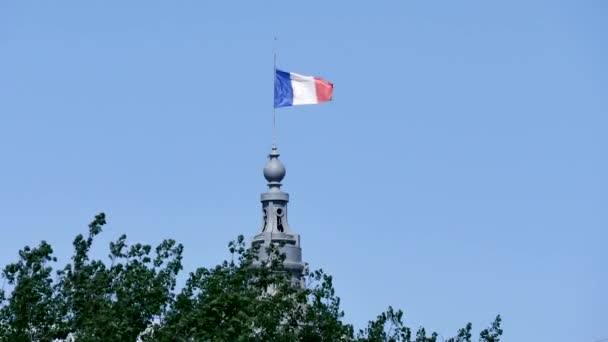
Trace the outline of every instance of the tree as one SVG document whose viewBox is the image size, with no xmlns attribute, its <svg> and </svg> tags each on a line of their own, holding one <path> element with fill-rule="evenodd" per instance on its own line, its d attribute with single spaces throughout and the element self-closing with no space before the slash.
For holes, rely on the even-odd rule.
<svg viewBox="0 0 608 342">
<path fill-rule="evenodd" d="M 318 271 L 309 274 L 310 286 L 304 289 L 293 286 L 289 277 L 282 269 L 283 256 L 279 254 L 278 249 L 272 247 L 268 250 L 269 260 L 262 262 L 260 267 L 252 267 L 258 251 L 245 248 L 244 237 L 239 236 L 236 242 L 231 242 L 229 248 L 233 259 L 211 269 L 200 268 L 191 274 L 185 286 L 161 322 L 157 323 L 145 338 L 151 341 L 286 341 L 352 341 L 352 327 L 341 322 L 343 315 L 339 307 L 339 299 L 335 296 L 330 276 Z"/>
<path fill-rule="evenodd" d="M 3 340 L 19 342 L 24 341 L 50 341 L 55 337 L 54 327 L 58 322 L 58 302 L 53 290 L 51 274 L 52 270 L 48 263 L 55 260 L 52 255 L 53 251 L 50 245 L 43 240 L 39 246 L 34 248 L 26 247 L 19 251 L 19 261 L 8 265 L 4 268 L 2 275 L 12 287 L 12 294 L 6 299 L 3 292 L 0 296 L 2 305 L 0 309 L 0 335 Z"/>
<path fill-rule="evenodd" d="M 6 266 L 2 274 L 11 288 L 8 296 L 0 291 L 0 341 L 53 341 L 57 340 L 94 341 L 280 341 L 437 342 L 437 333 L 427 334 L 424 328 L 419 328 L 415 334 L 403 322 L 403 312 L 390 307 L 355 335 L 353 326 L 343 322 L 344 314 L 332 283 L 332 277 L 319 270 L 306 274 L 307 286 L 303 288 L 294 286 L 283 268 L 284 257 L 274 245 L 268 249 L 269 260 L 256 261 L 257 251 L 247 248 L 244 238 L 240 236 L 228 245 L 232 258 L 212 268 L 201 267 L 192 272 L 181 290 L 176 292 L 176 278 L 181 268 L 183 246 L 172 240 L 165 240 L 154 249 L 149 245 L 127 243 L 125 234 L 111 244 L 108 261 L 92 260 L 89 254 L 96 236 L 101 233 L 106 221 L 103 212 L 90 224 L 87 238 L 79 234 L 74 240 L 72 261 L 57 272 L 57 278 L 53 281 L 51 263 L 56 262 L 51 246 L 44 241 L 36 248 L 26 247 L 19 252 L 19 260 Z M 502 332 L 500 315 L 491 326 L 480 333 L 480 342 L 498 342 Z M 470 342 L 472 327 L 469 323 L 449 342 Z"/>
<path fill-rule="evenodd" d="M 62 306 L 63 335 L 71 334 L 79 341 L 134 341 L 161 314 L 173 297 L 175 278 L 182 267 L 181 263 L 183 246 L 172 240 L 164 240 L 155 250 L 155 255 L 151 254 L 152 249 L 150 245 L 135 244 L 130 246 L 126 243 L 126 236 L 122 235 L 117 241 L 110 244 L 110 266 L 99 260 L 90 261 L 88 255 L 95 236 L 102 232 L 102 226 L 106 223 L 104 214 L 99 214 L 89 226 L 89 235 L 86 239 L 81 235 L 77 236 L 73 243 L 74 247 L 73 265 L 69 264 L 58 273 L 60 277 L 56 289 Z"/>
<path fill-rule="evenodd" d="M 73 262 L 57 272 L 57 279 L 54 283 L 51 278 L 52 269 L 47 263 L 57 260 L 52 256 L 52 247 L 43 241 L 39 247 L 32 249 L 25 247 L 19 254 L 21 260 L 5 267 L 3 275 L 14 288 L 11 295 L 3 300 L 0 310 L 0 341 L 51 341 L 55 339 L 64 339 L 70 336 L 78 341 L 133 341 L 160 316 L 174 296 L 175 278 L 181 269 L 182 245 L 172 240 L 165 240 L 152 252 L 151 246 L 139 244 L 129 246 L 124 235 L 110 245 L 110 266 L 100 260 L 90 260 L 89 253 L 96 236 L 101 233 L 105 220 L 105 214 L 98 214 L 89 226 L 88 238 L 78 235 L 73 242 L 74 249 Z"/>
</svg>

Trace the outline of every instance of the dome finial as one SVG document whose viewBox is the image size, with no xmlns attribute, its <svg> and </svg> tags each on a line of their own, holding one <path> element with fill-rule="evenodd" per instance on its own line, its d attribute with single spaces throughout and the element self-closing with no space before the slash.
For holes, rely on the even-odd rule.
<svg viewBox="0 0 608 342">
<path fill-rule="evenodd" d="M 268 157 L 269 159 L 266 164 L 264 168 L 263 173 L 265 178 L 268 182 L 269 187 L 272 189 L 277 189 L 281 186 L 281 182 L 285 176 L 286 170 L 282 162 L 278 158 L 280 154 L 275 144 L 273 144 L 272 149 Z"/>
</svg>

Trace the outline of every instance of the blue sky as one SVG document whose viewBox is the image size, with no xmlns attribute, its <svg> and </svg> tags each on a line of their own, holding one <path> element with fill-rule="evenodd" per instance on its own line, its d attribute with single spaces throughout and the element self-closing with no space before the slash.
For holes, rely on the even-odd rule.
<svg viewBox="0 0 608 342">
<path fill-rule="evenodd" d="M 0 265 L 14 261 L 21 247 L 49 240 L 61 262 L 68 262 L 72 240 L 100 210 L 107 213 L 109 223 L 95 253 L 106 256 L 108 242 L 126 232 L 130 240 L 156 244 L 168 236 L 185 244 L 185 270 L 214 265 L 227 256 L 226 243 L 240 234 L 253 236 L 261 223 L 259 195 L 266 188 L 261 172 L 271 145 L 272 51 L 276 44 L 279 66 L 284 70 L 323 77 L 336 84 L 333 103 L 278 109 L 278 143 L 287 171 L 284 189 L 291 194 L 290 225 L 301 234 L 304 257 L 312 266 L 332 274 L 349 321 L 359 327 L 389 305 L 405 309 L 408 325 L 422 325 L 447 337 L 470 320 L 478 332 L 499 313 L 504 317 L 505 341 L 591 341 L 608 337 L 608 251 L 608 157 L 608 96 L 608 1 L 323 1 L 290 2 L 262 1 L 56 1 L 52 2 L 4 1 L 0 7 Z"/>
</svg>

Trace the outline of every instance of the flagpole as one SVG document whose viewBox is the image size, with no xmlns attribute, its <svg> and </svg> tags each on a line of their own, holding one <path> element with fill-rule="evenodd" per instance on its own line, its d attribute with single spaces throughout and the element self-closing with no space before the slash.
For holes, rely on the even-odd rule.
<svg viewBox="0 0 608 342">
<path fill-rule="evenodd" d="M 274 93 L 273 96 L 273 133 L 272 131 L 273 139 L 273 145 L 276 145 L 276 109 L 274 105 Z M 274 54 L 274 73 L 273 71 L 274 76 L 273 83 L 276 82 L 276 51 Z M 273 93 L 274 91 L 274 83 L 273 85 Z"/>
<path fill-rule="evenodd" d="M 276 61 L 277 57 L 276 50 L 276 43 L 277 39 L 278 38 L 274 37 L 273 56 L 273 107 L 272 105 L 273 111 L 273 121 L 272 134 L 273 146 L 276 146 L 277 135 L 276 130 L 276 109 L 274 105 L 274 88 L 276 80 Z"/>
</svg>

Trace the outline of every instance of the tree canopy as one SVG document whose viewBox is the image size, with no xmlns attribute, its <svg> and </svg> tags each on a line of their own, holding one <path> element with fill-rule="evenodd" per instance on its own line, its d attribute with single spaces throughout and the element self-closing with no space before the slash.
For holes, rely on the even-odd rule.
<svg viewBox="0 0 608 342">
<path fill-rule="evenodd" d="M 128 244 L 125 234 L 110 244 L 108 260 L 91 260 L 90 249 L 106 222 L 103 212 L 90 223 L 87 236 L 79 235 L 74 239 L 71 262 L 53 272 L 53 265 L 57 263 L 52 247 L 44 240 L 35 248 L 25 247 L 19 251 L 19 260 L 4 267 L 2 275 L 9 287 L 0 291 L 0 341 L 22 342 L 81 341 L 86 342 L 109 341 L 280 341 L 438 342 L 438 335 L 421 328 L 413 330 L 405 325 L 403 312 L 390 307 L 358 331 L 343 320 L 344 314 L 332 283 L 332 277 L 321 270 L 308 272 L 306 288 L 295 287 L 282 267 L 284 256 L 272 245 L 268 251 L 269 259 L 254 267 L 257 251 L 248 248 L 242 235 L 228 245 L 231 259 L 211 268 L 201 267 L 190 273 L 184 286 L 176 290 L 176 278 L 182 269 L 183 246 L 173 240 L 164 240 L 156 248 L 142 243 Z M 502 334 L 501 319 L 498 315 L 490 326 L 479 333 L 479 342 L 498 342 Z M 470 342 L 472 337 L 472 325 L 469 323 L 447 342 Z"/>
</svg>

